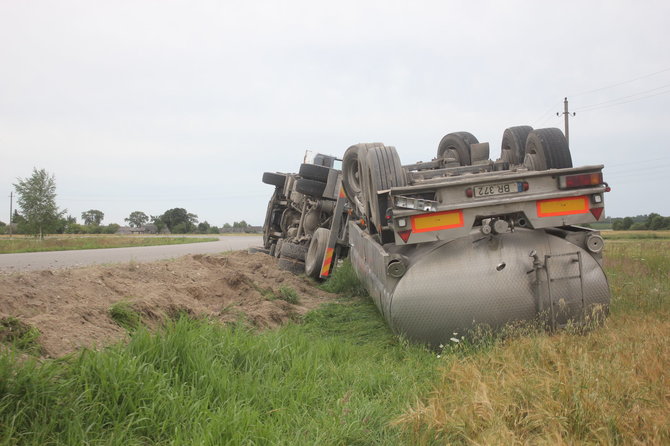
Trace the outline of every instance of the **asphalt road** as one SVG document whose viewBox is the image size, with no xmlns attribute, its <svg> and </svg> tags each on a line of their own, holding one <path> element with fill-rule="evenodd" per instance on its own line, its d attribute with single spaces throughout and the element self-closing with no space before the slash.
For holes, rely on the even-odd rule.
<svg viewBox="0 0 670 446">
<path fill-rule="evenodd" d="M 258 246 L 262 244 L 262 236 L 220 236 L 218 241 L 187 244 L 124 248 L 41 252 L 30 253 L 0 254 L 0 273 L 8 273 L 20 271 L 56 269 L 74 267 L 79 267 L 94 264 L 104 264 L 121 263 L 133 261 L 140 262 L 147 262 L 179 257 L 192 254 L 219 253 L 234 250 L 243 250 L 253 246 Z"/>
</svg>

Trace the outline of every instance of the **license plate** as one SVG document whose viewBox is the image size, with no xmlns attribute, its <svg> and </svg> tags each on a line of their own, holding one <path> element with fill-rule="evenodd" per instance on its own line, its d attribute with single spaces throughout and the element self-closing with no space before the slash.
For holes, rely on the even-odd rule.
<svg viewBox="0 0 670 446">
<path fill-rule="evenodd" d="M 488 184 L 489 185 L 475 186 L 474 189 L 474 197 L 484 197 L 514 193 L 520 192 L 522 190 L 521 183 L 515 182 L 510 183 Z"/>
</svg>

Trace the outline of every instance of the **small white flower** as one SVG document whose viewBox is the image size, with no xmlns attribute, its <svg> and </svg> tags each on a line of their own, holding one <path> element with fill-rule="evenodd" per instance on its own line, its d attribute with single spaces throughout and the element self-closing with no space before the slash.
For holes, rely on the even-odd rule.
<svg viewBox="0 0 670 446">
<path fill-rule="evenodd" d="M 461 341 L 457 338 L 453 337 L 449 339 L 452 340 L 450 341 L 457 343 L 458 343 Z"/>
<path fill-rule="evenodd" d="M 444 346 L 445 345 L 441 344 L 439 346 L 440 349 L 444 348 Z"/>
<path fill-rule="evenodd" d="M 459 334 L 457 332 L 453 332 L 453 335 L 456 336 Z"/>
<path fill-rule="evenodd" d="M 441 358 L 441 355 L 438 354 L 437 357 L 438 359 Z"/>
</svg>

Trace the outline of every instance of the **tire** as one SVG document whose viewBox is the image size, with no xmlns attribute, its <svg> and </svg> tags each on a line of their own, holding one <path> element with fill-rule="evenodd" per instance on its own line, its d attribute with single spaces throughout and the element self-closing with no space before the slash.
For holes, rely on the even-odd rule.
<svg viewBox="0 0 670 446">
<path fill-rule="evenodd" d="M 513 165 L 521 164 L 524 162 L 526 141 L 530 132 L 534 129 L 529 126 L 514 126 L 506 129 L 503 134 L 501 149 L 501 159 L 508 162 Z"/>
<path fill-rule="evenodd" d="M 279 258 L 281 254 L 281 250 L 284 240 L 283 238 L 280 238 L 277 242 L 275 246 L 275 250 L 273 254 L 275 256 L 273 257 Z"/>
<path fill-rule="evenodd" d="M 300 193 L 317 198 L 321 198 L 325 190 L 326 184 L 322 182 L 308 179 L 300 178 L 296 182 L 295 190 Z"/>
<path fill-rule="evenodd" d="M 456 132 L 448 134 L 443 137 L 438 145 L 437 158 L 446 158 L 454 156 L 455 154 L 458 161 L 461 166 L 466 166 L 471 164 L 470 144 L 478 144 L 479 142 L 475 136 L 467 132 Z"/>
<path fill-rule="evenodd" d="M 284 187 L 286 179 L 286 175 L 278 173 L 264 172 L 262 179 L 263 183 L 271 185 L 278 187 Z"/>
<path fill-rule="evenodd" d="M 366 207 L 366 201 L 363 192 L 363 183 L 364 177 L 363 173 L 366 169 L 365 163 L 368 149 L 375 147 L 382 147 L 383 143 L 361 143 L 350 147 L 345 152 L 342 163 L 342 184 L 347 198 L 354 208 L 354 210 L 359 217 L 365 215 Z"/>
<path fill-rule="evenodd" d="M 292 273 L 296 275 L 304 274 L 304 262 L 297 260 L 282 257 L 278 259 L 278 265 L 279 269 L 287 271 Z"/>
<path fill-rule="evenodd" d="M 307 276 L 316 279 L 320 278 L 321 269 L 325 256 L 326 249 L 330 236 L 330 230 L 326 228 L 318 228 L 314 233 L 310 242 L 309 248 L 306 255 L 305 262 L 305 272 Z"/>
<path fill-rule="evenodd" d="M 273 239 L 272 239 L 271 235 L 274 233 L 276 228 L 273 227 L 273 220 L 275 208 L 279 209 L 279 205 L 277 203 L 279 200 L 281 193 L 276 187 L 272 196 L 267 206 L 266 215 L 263 228 L 263 248 L 269 249 Z"/>
<path fill-rule="evenodd" d="M 366 192 L 368 208 L 367 213 L 371 222 L 375 225 L 376 231 L 380 231 L 381 227 L 385 225 L 385 214 L 388 204 L 385 198 L 379 198 L 378 191 L 386 190 L 395 187 L 402 187 L 407 185 L 407 180 L 405 171 L 402 166 L 395 147 L 389 146 L 384 146 L 380 147 L 374 147 L 368 150 L 366 163 L 368 171 Z"/>
<path fill-rule="evenodd" d="M 303 178 L 322 182 L 327 183 L 329 175 L 331 169 L 327 167 L 310 164 L 303 163 L 299 170 L 299 175 Z"/>
<path fill-rule="evenodd" d="M 296 260 L 304 261 L 308 250 L 308 246 L 285 241 L 284 241 L 281 248 L 280 258 L 290 258 Z"/>
<path fill-rule="evenodd" d="M 570 152 L 567 141 L 562 131 L 557 128 L 536 129 L 529 133 L 525 149 L 524 165 L 530 170 L 543 170 L 555 168 L 568 168 L 573 166 Z"/>
</svg>

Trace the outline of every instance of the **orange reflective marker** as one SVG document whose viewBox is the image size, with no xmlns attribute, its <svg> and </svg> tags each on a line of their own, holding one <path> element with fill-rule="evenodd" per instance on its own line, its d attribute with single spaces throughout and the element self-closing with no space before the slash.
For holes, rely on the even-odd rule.
<svg viewBox="0 0 670 446">
<path fill-rule="evenodd" d="M 411 217 L 411 224 L 412 232 L 417 233 L 427 232 L 460 227 L 464 227 L 463 212 L 460 210 L 455 210 L 449 211 L 416 215 Z"/>
<path fill-rule="evenodd" d="M 580 197 L 575 197 L 541 200 L 536 202 L 537 214 L 540 217 L 548 217 L 579 214 L 583 214 L 589 212 L 589 206 L 588 197 L 584 196 L 578 196 Z"/>
<path fill-rule="evenodd" d="M 332 259 L 334 254 L 334 248 L 327 248 L 326 251 L 322 265 L 320 276 L 325 277 L 329 276 L 330 271 L 332 263 Z"/>
</svg>

